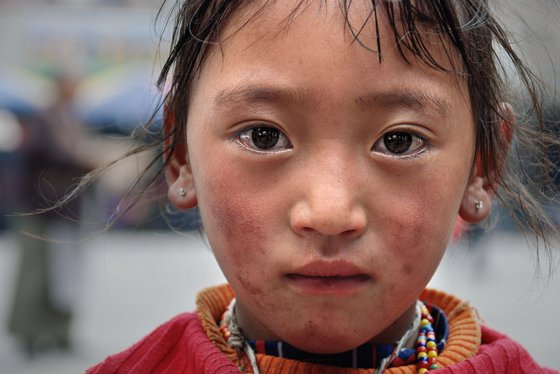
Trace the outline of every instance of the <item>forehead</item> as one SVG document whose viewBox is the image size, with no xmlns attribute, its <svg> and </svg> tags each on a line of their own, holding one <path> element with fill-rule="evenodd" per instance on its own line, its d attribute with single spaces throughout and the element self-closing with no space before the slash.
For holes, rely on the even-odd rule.
<svg viewBox="0 0 560 374">
<path fill-rule="evenodd" d="M 310 1 L 288 0 L 250 3 L 234 13 L 224 28 L 217 46 L 213 48 L 203 65 L 199 79 L 194 88 L 210 75 L 214 86 L 229 85 L 232 91 L 246 91 L 243 86 L 269 82 L 274 82 L 300 88 L 299 92 L 307 92 L 310 88 L 320 93 L 335 91 L 343 86 L 357 87 L 369 95 L 374 87 L 389 90 L 391 85 L 400 84 L 406 89 L 421 91 L 439 90 L 441 95 L 459 93 L 464 100 L 465 83 L 459 74 L 451 73 L 458 57 L 448 52 L 452 49 L 440 36 L 430 32 L 427 26 L 420 26 L 419 32 L 426 32 L 425 41 L 431 55 L 442 65 L 448 68 L 448 73 L 429 67 L 406 48 L 399 49 L 399 43 L 404 40 L 396 38 L 385 7 L 380 6 L 374 7 L 370 1 L 352 1 L 346 9 L 337 1 Z M 430 102 L 448 111 L 452 106 L 428 92 L 414 97 L 401 97 L 401 101 L 418 102 L 421 95 L 422 102 Z M 218 102 L 223 102 L 223 92 L 216 93 Z M 354 97 L 360 101 L 361 94 Z"/>
<path fill-rule="evenodd" d="M 376 55 L 380 61 L 384 54 L 396 48 L 405 60 L 411 58 L 418 57 L 429 65 L 448 70 L 460 70 L 461 65 L 459 56 L 450 40 L 451 31 L 443 32 L 465 22 L 461 8 L 451 4 L 429 5 L 423 2 L 394 0 L 355 0 L 351 1 L 341 0 L 263 0 L 247 2 L 225 17 L 220 29 L 218 45 L 247 27 L 251 27 L 252 42 L 256 43 L 260 40 L 266 40 L 286 33 L 298 23 L 309 29 L 320 28 L 328 19 L 328 28 L 342 33 L 350 43 L 358 44 Z M 458 38 L 455 33 L 452 38 Z"/>
</svg>

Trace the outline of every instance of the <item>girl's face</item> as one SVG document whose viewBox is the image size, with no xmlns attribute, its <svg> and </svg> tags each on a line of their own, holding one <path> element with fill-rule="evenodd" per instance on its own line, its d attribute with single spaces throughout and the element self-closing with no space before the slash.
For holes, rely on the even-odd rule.
<svg viewBox="0 0 560 374">
<path fill-rule="evenodd" d="M 434 71 L 412 59 L 408 65 L 397 52 L 392 35 L 383 17 L 379 16 L 383 62 L 353 39 L 336 4 L 312 4 L 285 24 L 295 5 L 290 1 L 277 1 L 249 21 L 238 15 L 226 28 L 221 46 L 213 49 L 192 89 L 187 130 L 189 166 L 184 165 L 179 181 L 195 192 L 206 234 L 215 255 L 238 300 L 238 319 L 245 334 L 252 338 L 282 340 L 307 351 L 325 353 L 345 351 L 368 341 L 394 341 L 408 327 L 416 300 L 441 260 L 465 193 L 469 186 L 474 150 L 474 126 L 465 84 L 450 74 Z M 373 21 L 369 21 L 360 38 L 369 47 L 376 48 Z M 361 25 L 369 10 L 364 7 L 349 15 L 354 25 Z"/>
</svg>

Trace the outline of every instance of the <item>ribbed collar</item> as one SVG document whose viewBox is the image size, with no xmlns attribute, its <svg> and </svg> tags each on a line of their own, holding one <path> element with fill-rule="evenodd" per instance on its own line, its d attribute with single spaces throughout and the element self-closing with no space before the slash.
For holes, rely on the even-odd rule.
<svg viewBox="0 0 560 374">
<path fill-rule="evenodd" d="M 444 351 L 439 354 L 438 361 L 441 367 L 447 367 L 465 360 L 475 355 L 481 343 L 481 329 L 476 314 L 468 304 L 451 295 L 435 290 L 427 289 L 420 295 L 420 300 L 439 307 L 447 315 L 449 326 L 449 336 Z M 223 337 L 219 329 L 218 323 L 235 294 L 228 284 L 206 289 L 199 293 L 196 300 L 197 310 L 203 327 L 212 343 L 225 354 L 232 362 L 236 363 L 237 355 L 234 349 L 229 346 Z M 358 369 L 331 367 L 319 364 L 308 363 L 261 354 L 257 354 L 257 361 L 261 373 L 276 373 L 285 372 L 319 374 L 339 373 L 344 374 L 362 374 L 371 373 L 371 369 Z M 416 374 L 415 364 L 387 369 L 384 373 L 391 374 Z"/>
</svg>

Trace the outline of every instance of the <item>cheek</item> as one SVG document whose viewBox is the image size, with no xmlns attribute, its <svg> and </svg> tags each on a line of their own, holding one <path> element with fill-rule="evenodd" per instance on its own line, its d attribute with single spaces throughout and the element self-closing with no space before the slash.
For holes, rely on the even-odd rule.
<svg viewBox="0 0 560 374">
<path fill-rule="evenodd" d="M 212 236 L 217 236 L 235 246 L 242 244 L 249 249 L 255 247 L 260 248 L 259 244 L 264 240 L 264 230 L 261 212 L 255 207 L 250 205 L 250 197 L 243 193 L 235 193 L 228 191 L 232 187 L 228 185 L 221 187 L 215 188 L 211 185 L 209 191 L 212 196 L 209 200 L 208 204 L 207 221 L 211 221 L 205 226 L 211 226 L 215 228 Z"/>
<path fill-rule="evenodd" d="M 391 246 L 393 253 L 389 261 L 394 261 L 394 266 L 399 266 L 395 270 L 407 278 L 422 277 L 422 282 L 427 282 L 436 268 L 444 253 L 453 229 L 462 194 L 458 192 L 462 189 L 457 182 L 453 183 L 443 178 L 430 178 L 425 181 L 417 181 L 413 184 L 414 188 L 403 190 L 398 193 L 388 197 L 384 215 L 381 221 L 384 228 L 386 245 Z M 434 189 L 434 185 L 439 187 Z"/>
<path fill-rule="evenodd" d="M 416 277 L 424 273 L 428 274 L 435 270 L 435 265 L 439 260 L 440 255 L 443 253 L 444 244 L 447 240 L 442 238 L 441 233 L 433 232 L 435 223 L 427 213 L 423 204 L 404 204 L 395 210 L 386 219 L 385 224 L 387 228 L 385 239 L 393 252 L 393 255 L 386 259 L 394 264 L 388 266 L 393 266 L 395 274 L 400 274 L 403 278 L 411 280 Z M 399 282 L 405 280 L 401 278 Z M 432 263 L 437 258 L 438 260 Z"/>
<path fill-rule="evenodd" d="M 199 199 L 199 205 L 203 226 L 214 254 L 225 276 L 232 285 L 238 284 L 249 293 L 258 294 L 262 292 L 256 279 L 261 279 L 266 271 L 266 244 L 270 235 L 266 228 L 266 224 L 270 219 L 266 217 L 267 213 L 265 209 L 267 205 L 255 198 L 255 193 L 246 188 L 236 175 L 227 168 L 220 168 L 220 173 L 207 173 L 213 177 L 200 182 L 202 195 Z"/>
</svg>

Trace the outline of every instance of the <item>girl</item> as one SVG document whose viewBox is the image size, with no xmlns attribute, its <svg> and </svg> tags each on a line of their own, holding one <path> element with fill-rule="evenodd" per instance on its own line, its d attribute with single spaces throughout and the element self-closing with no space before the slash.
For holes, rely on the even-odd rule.
<svg viewBox="0 0 560 374">
<path fill-rule="evenodd" d="M 480 324 L 471 306 L 454 296 L 424 289 L 443 256 L 457 217 L 475 224 L 489 217 L 494 196 L 520 212 L 523 226 L 540 235 L 547 245 L 551 227 L 539 204 L 542 197 L 522 180 L 519 155 L 534 145 L 536 161 L 547 163 L 547 146 L 555 142 L 542 125 L 534 79 L 516 55 L 484 0 L 384 1 L 260 1 L 184 0 L 178 11 L 171 52 L 160 78 L 162 85 L 173 69 L 172 89 L 168 96 L 163 147 L 169 201 L 180 210 L 198 207 L 207 239 L 229 284 L 205 290 L 198 296 L 196 313 L 185 313 L 166 323 L 131 348 L 91 368 L 87 373 L 419 373 L 439 369 L 444 373 L 536 373 L 553 371 L 539 367 L 521 346 L 504 336 Z M 526 87 L 539 124 L 533 127 L 516 124 L 506 85 L 504 64 L 511 64 Z"/>
</svg>

